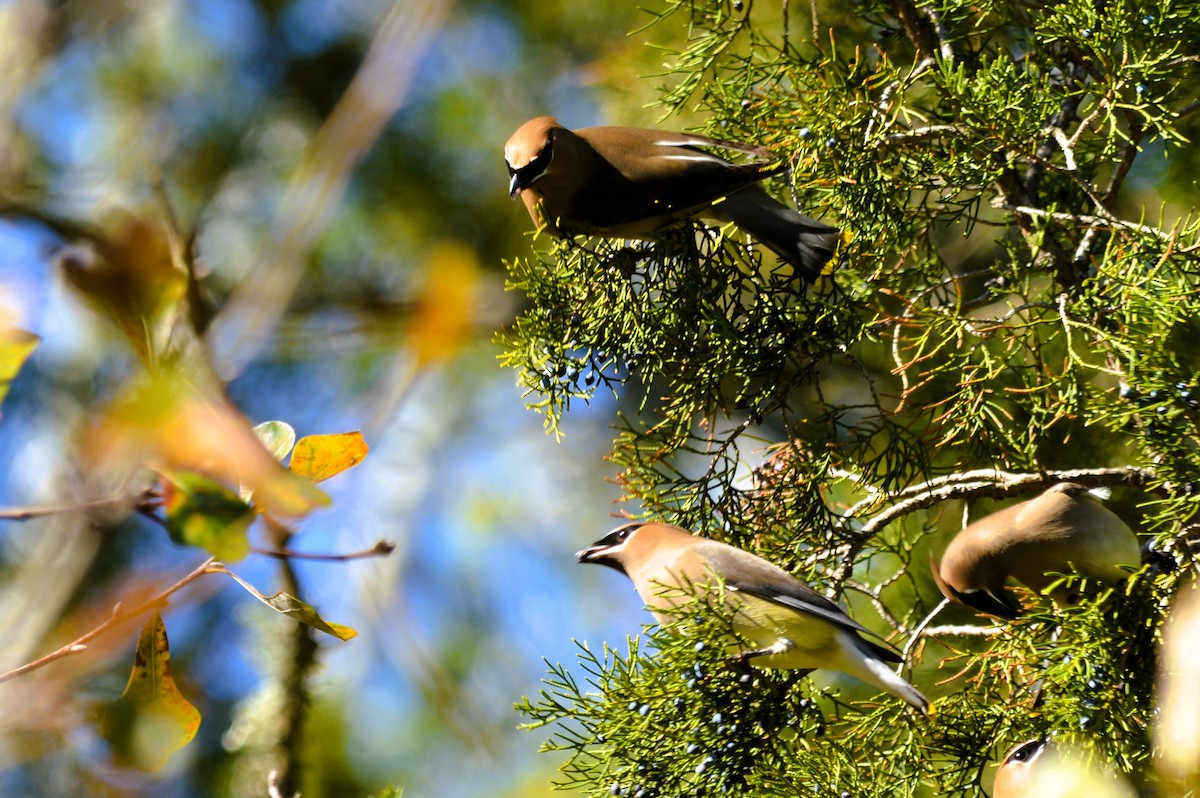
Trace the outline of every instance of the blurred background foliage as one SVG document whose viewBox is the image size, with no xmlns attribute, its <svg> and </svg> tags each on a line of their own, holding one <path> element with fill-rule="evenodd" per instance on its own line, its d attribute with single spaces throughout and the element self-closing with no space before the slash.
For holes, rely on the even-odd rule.
<svg viewBox="0 0 1200 798">
<path fill-rule="evenodd" d="M 302 435 L 361 428 L 373 452 L 356 470 L 322 485 L 335 504 L 306 518 L 289 547 L 314 552 L 358 552 L 384 538 L 398 545 L 391 558 L 294 565 L 304 595 L 325 617 L 357 628 L 353 642 L 320 641 L 304 750 L 303 795 L 360 795 L 395 784 L 411 795 L 542 795 L 554 764 L 535 757 L 533 740 L 517 732 L 512 703 L 536 686 L 543 656 L 565 658 L 573 636 L 621 637 L 628 625 L 601 612 L 585 585 L 636 612 L 635 597 L 575 567 L 570 553 L 610 525 L 613 468 L 602 461 L 609 437 L 605 413 L 584 414 L 570 426 L 571 448 L 558 446 L 522 404 L 511 373 L 497 367 L 493 330 L 513 317 L 522 300 L 502 290 L 502 260 L 528 248 L 526 212 L 506 196 L 502 144 L 529 117 L 549 111 L 578 124 L 604 121 L 607 102 L 618 97 L 631 114 L 653 91 L 636 78 L 660 60 L 644 38 L 627 37 L 646 17 L 627 3 L 273 0 L 129 3 L 106 0 L 3 0 L 0 11 L 0 322 L 42 339 L 5 400 L 0 429 L 0 507 L 69 505 L 97 498 L 107 484 L 83 462 L 80 433 L 134 384 L 147 355 L 128 317 L 174 304 L 189 287 L 166 264 L 171 245 L 191 256 L 203 292 L 191 303 L 199 328 L 211 334 L 216 381 L 251 422 L 285 419 Z M 295 624 L 266 610 L 228 581 L 205 577 L 177 595 L 165 615 L 179 688 L 203 713 L 199 734 L 158 775 L 114 769 L 93 721 L 98 708 L 117 698 L 128 676 L 138 623 L 92 642 L 87 652 L 0 686 L 0 794 L 9 795 L 259 796 L 279 755 L 278 714 Z M 175 546 L 160 527 L 125 509 L 4 521 L 0 536 L 0 622 L 5 670 L 44 654 L 107 618 L 114 603 L 159 590 L 200 563 L 201 551 Z M 268 594 L 280 588 L 277 564 L 254 555 L 230 567 Z"/>
</svg>

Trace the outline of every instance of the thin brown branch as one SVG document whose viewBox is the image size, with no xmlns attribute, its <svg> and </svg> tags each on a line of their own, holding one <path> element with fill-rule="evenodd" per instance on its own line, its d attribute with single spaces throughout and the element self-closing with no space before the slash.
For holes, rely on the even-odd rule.
<svg viewBox="0 0 1200 798">
<path fill-rule="evenodd" d="M 1109 183 L 1104 192 L 1101 203 L 1097 203 L 1097 210 L 1111 216 L 1107 211 L 1114 201 L 1141 150 L 1140 143 L 1143 133 L 1142 126 L 1137 118 L 1131 115 L 1128 117 L 1130 129 L 1128 135 L 1128 141 L 1125 145 L 1121 160 L 1110 179 Z"/>
<path fill-rule="evenodd" d="M 396 549 L 395 544 L 385 540 L 379 540 L 371 548 L 355 552 L 343 553 L 314 553 L 298 551 L 290 549 L 268 549 L 255 547 L 251 549 L 252 553 L 283 559 L 301 559 L 318 561 L 335 562 L 389 555 Z"/>
<path fill-rule="evenodd" d="M 32 506 L 0 508 L 0 520 L 17 521 L 24 521 L 44 516 L 94 510 L 117 509 L 134 502 L 129 496 L 117 496 L 53 505 L 36 505 Z"/>
<path fill-rule="evenodd" d="M 1123 220 L 1113 216 L 1099 216 L 1048 211 L 1038 208 L 1025 205 L 1000 205 L 1001 209 L 1008 210 L 1020 215 L 1043 218 L 1105 228 L 1123 228 L 1154 236 L 1165 241 L 1170 240 L 1171 235 L 1157 228 Z"/>
<path fill-rule="evenodd" d="M 43 667 L 59 659 L 86 651 L 88 643 L 121 623 L 135 618 L 153 608 L 161 605 L 172 595 L 190 583 L 220 566 L 213 556 L 172 585 L 149 599 L 139 603 L 131 609 L 127 609 L 120 603 L 114 606 L 112 613 L 108 619 L 80 637 L 52 652 L 26 664 L 0 674 L 0 683 L 7 681 Z"/>
<path fill-rule="evenodd" d="M 917 8 L 911 0 L 890 0 L 890 5 L 906 34 L 921 56 L 927 58 L 932 58 L 943 50 L 933 25 Z"/>
<path fill-rule="evenodd" d="M 0 218 L 20 218 L 35 222 L 52 231 L 67 242 L 85 241 L 103 243 L 107 241 L 106 236 L 97 228 L 74 219 L 49 213 L 45 209 L 10 198 L 0 196 Z"/>
</svg>

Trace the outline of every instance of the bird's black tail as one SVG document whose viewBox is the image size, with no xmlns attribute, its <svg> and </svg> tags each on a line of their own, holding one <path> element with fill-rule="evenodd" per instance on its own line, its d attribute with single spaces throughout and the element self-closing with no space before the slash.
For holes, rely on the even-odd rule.
<svg viewBox="0 0 1200 798">
<path fill-rule="evenodd" d="M 784 261 L 792 265 L 803 279 L 810 283 L 822 275 L 833 257 L 841 240 L 841 230 L 808 217 L 777 201 L 758 185 L 734 193 L 712 207 L 713 212 L 721 219 L 732 222 L 771 249 Z"/>
</svg>

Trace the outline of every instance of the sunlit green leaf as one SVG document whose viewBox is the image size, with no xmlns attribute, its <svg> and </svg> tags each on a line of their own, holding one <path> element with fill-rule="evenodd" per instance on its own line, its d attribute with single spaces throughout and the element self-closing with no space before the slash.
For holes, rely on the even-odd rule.
<svg viewBox="0 0 1200 798">
<path fill-rule="evenodd" d="M 278 460 L 282 460 L 292 449 L 296 441 L 296 435 L 294 429 L 288 423 L 278 420 L 273 420 L 258 424 L 253 429 L 270 453 Z"/>
<path fill-rule="evenodd" d="M 357 636 L 357 631 L 350 627 L 324 621 L 312 606 L 289 594 L 279 592 L 271 596 L 266 596 L 248 582 L 230 571 L 224 571 L 254 597 L 274 610 L 290 617 L 299 622 L 343 640 L 348 640 Z"/>
<path fill-rule="evenodd" d="M 164 474 L 164 505 L 167 531 L 177 543 L 200 547 L 222 560 L 235 561 L 244 558 L 250 549 L 247 531 L 255 516 L 249 505 L 223 485 L 199 474 L 181 471 Z"/>
</svg>

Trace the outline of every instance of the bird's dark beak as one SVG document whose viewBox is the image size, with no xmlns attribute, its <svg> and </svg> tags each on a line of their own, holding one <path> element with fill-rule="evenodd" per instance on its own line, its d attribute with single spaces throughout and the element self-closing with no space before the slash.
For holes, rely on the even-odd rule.
<svg viewBox="0 0 1200 798">
<path fill-rule="evenodd" d="M 520 185 L 518 172 L 510 170 L 510 181 L 509 185 L 510 193 L 510 199 L 515 199 L 521 190 L 522 186 Z"/>
<path fill-rule="evenodd" d="M 597 561 L 609 547 L 600 545 L 595 545 L 576 552 L 576 556 L 579 563 L 592 563 Z"/>
<path fill-rule="evenodd" d="M 627 575 L 624 567 L 618 558 L 611 556 L 612 545 L 598 543 L 576 552 L 577 561 L 582 564 L 597 564 L 606 566 Z"/>
</svg>

